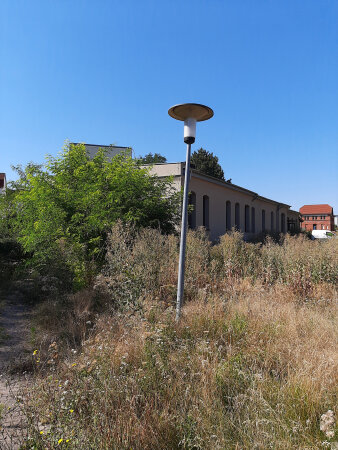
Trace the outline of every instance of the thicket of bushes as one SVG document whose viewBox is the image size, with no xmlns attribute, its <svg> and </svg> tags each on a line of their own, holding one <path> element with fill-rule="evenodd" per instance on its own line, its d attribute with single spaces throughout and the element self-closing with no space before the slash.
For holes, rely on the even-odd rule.
<svg viewBox="0 0 338 450">
<path fill-rule="evenodd" d="M 132 223 L 135 228 L 150 227 L 161 229 L 165 233 L 174 232 L 179 216 L 180 193 L 176 192 L 170 178 L 162 179 L 150 174 L 149 168 L 141 167 L 138 161 L 125 154 L 120 154 L 109 160 L 102 148 L 90 159 L 83 144 L 67 144 L 57 157 L 47 156 L 45 164 L 41 165 L 31 163 L 24 167 L 14 167 L 19 176 L 18 180 L 10 183 L 5 195 L 0 196 L 0 237 L 17 241 L 29 257 L 26 262 L 35 274 L 46 276 L 55 276 L 64 283 L 66 291 L 72 286 L 74 290 L 90 285 L 105 258 L 106 238 L 113 224 L 118 220 L 128 223 Z"/>
<path fill-rule="evenodd" d="M 337 321 L 336 292 L 338 269 L 338 241 L 314 242 L 303 238 L 286 236 L 279 245 L 268 239 L 264 245 L 245 243 L 237 232 L 223 236 L 219 244 L 212 247 L 203 230 L 188 233 L 187 248 L 185 304 L 181 321 L 177 324 L 174 319 L 177 274 L 178 238 L 173 235 L 165 236 L 153 229 L 140 230 L 117 223 L 108 238 L 106 263 L 93 288 L 64 298 L 62 307 L 57 300 L 48 304 L 49 317 L 39 327 L 39 335 L 44 336 L 33 357 L 37 368 L 44 367 L 24 406 L 29 423 L 26 448 L 64 448 L 207 449 L 272 449 L 329 448 L 335 439 L 333 429 L 321 429 L 320 415 L 337 408 Z M 63 344 L 67 339 L 70 350 Z"/>
</svg>

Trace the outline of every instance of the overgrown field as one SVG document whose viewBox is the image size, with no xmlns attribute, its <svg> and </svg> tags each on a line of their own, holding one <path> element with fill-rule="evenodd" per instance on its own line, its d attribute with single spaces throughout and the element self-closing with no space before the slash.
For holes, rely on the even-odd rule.
<svg viewBox="0 0 338 450">
<path fill-rule="evenodd" d="M 92 288 L 60 299 L 56 298 L 42 304 L 37 321 L 38 337 L 33 358 L 40 373 L 23 407 L 29 420 L 29 441 L 24 448 L 125 449 L 308 449 L 330 448 L 338 438 L 333 416 L 337 413 L 337 309 L 338 241 L 314 242 L 304 238 L 287 236 L 278 244 L 268 239 L 264 245 L 245 243 L 237 231 L 222 237 L 219 245 L 211 246 L 203 231 L 190 232 L 188 237 L 185 302 L 181 322 L 174 321 L 178 250 L 177 236 L 164 236 L 155 230 L 136 231 L 117 224 L 109 237 L 106 265 Z"/>
</svg>

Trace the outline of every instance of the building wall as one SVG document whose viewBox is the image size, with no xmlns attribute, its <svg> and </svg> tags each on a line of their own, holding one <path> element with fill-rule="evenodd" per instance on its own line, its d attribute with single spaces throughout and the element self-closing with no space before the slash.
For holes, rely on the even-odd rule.
<svg viewBox="0 0 338 450">
<path fill-rule="evenodd" d="M 164 163 L 160 164 L 152 165 L 148 166 L 150 174 L 155 175 L 159 177 L 173 177 L 173 185 L 179 192 L 184 185 L 184 163 Z M 147 167 L 146 165 L 141 167 Z"/>
<path fill-rule="evenodd" d="M 191 176 L 189 187 L 190 194 L 190 202 L 194 201 L 195 205 L 195 211 L 190 217 L 190 222 L 194 227 L 205 226 L 209 231 L 211 240 L 216 240 L 227 231 L 236 227 L 236 204 L 239 204 L 239 223 L 237 228 L 244 233 L 245 238 L 250 238 L 263 231 L 272 232 L 285 232 L 289 231 L 288 226 L 290 222 L 294 224 L 295 231 L 299 230 L 299 213 L 291 210 L 288 205 L 282 204 L 260 196 L 256 193 L 241 187 L 208 177 L 193 170 Z M 173 176 L 176 189 L 182 189 L 184 182 L 184 163 L 174 163 L 172 164 L 158 164 L 151 167 L 150 172 L 162 177 L 167 176 Z M 203 219 L 204 202 L 203 197 L 207 197 L 209 206 L 209 226 L 206 226 Z M 245 228 L 245 209 L 246 205 L 249 210 L 249 222 Z M 262 212 L 265 211 L 265 227 L 263 230 Z M 252 220 L 253 210 L 255 217 L 255 226 L 253 231 Z M 273 222 L 271 225 L 271 213 L 273 213 Z M 282 226 L 282 218 L 284 222 L 284 226 Z M 226 217 L 230 212 L 230 217 Z"/>
<path fill-rule="evenodd" d="M 307 215 L 302 215 L 303 222 L 302 223 L 302 228 L 307 231 L 311 231 L 314 229 L 320 230 L 323 229 L 333 231 L 334 229 L 334 219 L 333 215 L 325 214 L 313 214 L 315 215 L 305 214 Z M 315 224 L 316 228 L 313 228 Z"/>
<path fill-rule="evenodd" d="M 131 157 L 132 155 L 132 149 L 128 147 L 120 147 L 112 145 L 102 145 L 86 144 L 84 143 L 87 153 L 90 158 L 92 158 L 95 156 L 99 149 L 101 149 L 105 150 L 107 159 L 110 160 L 115 156 L 121 153 L 123 153 Z M 80 143 L 70 143 L 73 145 L 77 145 Z"/>
<path fill-rule="evenodd" d="M 271 202 L 258 198 L 251 194 L 238 191 L 225 186 L 219 185 L 209 181 L 198 178 L 193 175 L 190 182 L 190 191 L 196 195 L 196 226 L 203 226 L 203 197 L 208 195 L 209 201 L 209 221 L 210 239 L 215 240 L 232 228 L 236 227 L 235 220 L 235 214 L 236 202 L 239 206 L 239 230 L 243 232 L 246 238 L 249 238 L 264 231 L 275 231 L 282 232 L 282 227 L 281 220 L 284 219 L 284 224 L 283 231 L 287 231 L 288 206 L 280 206 Z M 246 205 L 249 210 L 249 218 L 246 228 L 245 209 Z M 263 230 L 262 215 L 263 209 L 265 212 L 265 230 Z M 252 218 L 253 210 L 255 217 L 254 231 Z M 271 228 L 271 212 L 273 212 L 273 224 Z M 230 219 L 227 224 L 227 215 L 230 211 Z"/>
<path fill-rule="evenodd" d="M 287 214 L 287 218 L 289 226 L 288 227 L 288 231 L 292 232 L 296 232 L 300 231 L 300 215 L 298 211 L 294 211 L 289 209 Z"/>
<path fill-rule="evenodd" d="M 177 176 L 182 176 L 184 173 L 184 164 L 182 163 L 162 163 L 164 164 L 160 164 L 150 165 L 150 173 L 155 174 L 160 177 Z"/>
<path fill-rule="evenodd" d="M 0 194 L 4 194 L 6 190 L 6 174 L 4 173 L 0 173 Z"/>
</svg>

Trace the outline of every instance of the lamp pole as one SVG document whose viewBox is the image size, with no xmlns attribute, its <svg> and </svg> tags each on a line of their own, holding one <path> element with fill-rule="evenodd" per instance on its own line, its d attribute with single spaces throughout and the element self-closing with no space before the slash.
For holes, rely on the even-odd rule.
<svg viewBox="0 0 338 450">
<path fill-rule="evenodd" d="M 182 210 L 181 231 L 180 247 L 179 256 L 178 281 L 177 291 L 176 314 L 176 321 L 178 321 L 180 317 L 181 308 L 182 304 L 184 288 L 185 262 L 186 238 L 187 233 L 188 205 L 189 186 L 190 176 L 191 143 L 187 143 L 187 148 L 186 154 L 185 177 L 184 185 L 183 204 Z"/>
<path fill-rule="evenodd" d="M 187 145 L 183 201 L 182 210 L 180 247 L 179 256 L 178 279 L 176 309 L 176 321 L 179 321 L 180 317 L 184 293 L 185 255 L 186 251 L 186 242 L 188 215 L 188 200 L 189 190 L 190 172 L 191 144 L 195 143 L 196 129 L 196 122 L 210 119 L 213 115 L 212 109 L 203 105 L 191 103 L 173 106 L 168 112 L 170 116 L 178 120 L 184 121 L 184 141 Z"/>
</svg>

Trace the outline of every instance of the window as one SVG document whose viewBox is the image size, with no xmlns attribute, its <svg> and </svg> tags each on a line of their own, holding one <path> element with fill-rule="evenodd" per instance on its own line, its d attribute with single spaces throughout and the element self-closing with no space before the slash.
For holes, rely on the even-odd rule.
<svg viewBox="0 0 338 450">
<path fill-rule="evenodd" d="M 203 195 L 203 226 L 207 229 L 209 229 L 209 197 L 205 195 L 204 197 Z"/>
<path fill-rule="evenodd" d="M 270 216 L 271 224 L 271 231 L 274 231 L 274 214 L 272 211 Z"/>
<path fill-rule="evenodd" d="M 323 230 L 325 229 L 325 228 L 323 224 L 321 226 L 322 231 Z"/>
<path fill-rule="evenodd" d="M 248 205 L 245 205 L 245 232 L 249 232 L 250 230 L 250 209 Z"/>
<path fill-rule="evenodd" d="M 251 209 L 251 232 L 254 233 L 255 233 L 255 209 L 253 206 Z"/>
<path fill-rule="evenodd" d="M 317 224 L 313 224 L 313 230 L 316 230 L 317 228 Z"/>
<path fill-rule="evenodd" d="M 264 233 L 265 229 L 265 211 L 263 208 L 262 213 L 262 230 Z"/>
<path fill-rule="evenodd" d="M 226 231 L 231 230 L 231 203 L 232 202 L 228 201 L 226 203 Z"/>
<path fill-rule="evenodd" d="M 283 212 L 281 215 L 281 232 L 284 233 L 285 233 L 285 215 Z"/>
<path fill-rule="evenodd" d="M 295 219 L 289 219 L 291 218 L 287 217 L 287 230 L 288 232 L 292 231 L 291 232 L 296 230 L 296 224 L 294 220 Z M 306 224 L 305 227 L 306 229 Z"/>
<path fill-rule="evenodd" d="M 236 203 L 235 206 L 235 227 L 238 229 L 240 229 L 240 207 L 239 203 Z"/>
<path fill-rule="evenodd" d="M 189 213 L 188 218 L 188 224 L 189 228 L 194 229 L 196 228 L 196 194 L 193 192 L 191 192 L 188 199 L 189 203 L 189 206 L 193 206 L 193 210 Z"/>
</svg>

